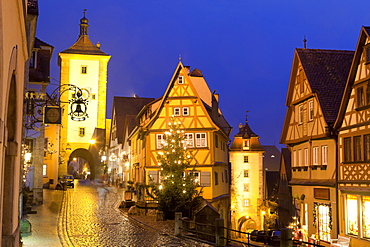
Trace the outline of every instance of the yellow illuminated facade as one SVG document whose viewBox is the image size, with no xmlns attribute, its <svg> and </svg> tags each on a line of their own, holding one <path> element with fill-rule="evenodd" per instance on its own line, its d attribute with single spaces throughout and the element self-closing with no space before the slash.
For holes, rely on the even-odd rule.
<svg viewBox="0 0 370 247">
<path fill-rule="evenodd" d="M 156 182 L 160 182 L 160 167 L 157 161 L 157 156 L 161 149 L 165 132 L 169 130 L 168 125 L 173 117 L 175 122 L 181 123 L 181 127 L 187 137 L 188 148 L 192 152 L 193 158 L 191 165 L 195 167 L 195 174 L 202 188 L 202 196 L 211 203 L 218 211 L 223 219 L 229 219 L 228 215 L 229 195 L 229 182 L 228 149 L 227 144 L 231 128 L 224 118 L 218 107 L 218 95 L 210 92 L 209 88 L 203 76 L 199 70 L 195 69 L 191 72 L 189 67 L 184 66 L 180 61 L 165 92 L 162 97 L 145 106 L 138 115 L 140 123 L 128 138 L 131 143 L 131 160 L 132 174 L 131 178 L 136 182 L 143 183 L 148 183 L 150 177 L 154 178 Z"/>
<path fill-rule="evenodd" d="M 261 206 L 263 202 L 265 189 L 264 180 L 263 157 L 264 151 L 259 141 L 259 136 L 254 133 L 246 122 L 244 126 L 240 124 L 238 134 L 235 135 L 233 142 L 230 148 L 231 180 L 231 221 L 232 229 L 240 229 L 243 231 L 248 231 L 258 229 L 263 231 L 264 225 L 264 211 L 261 210 Z"/>
<path fill-rule="evenodd" d="M 70 106 L 67 102 L 74 96 L 72 91 L 67 91 L 62 94 L 60 98 L 62 110 L 62 123 L 60 133 L 61 152 L 65 152 L 65 161 L 60 166 L 60 173 L 67 173 L 68 156 L 76 149 L 88 149 L 91 144 L 90 141 L 96 128 L 105 129 L 106 117 L 107 66 L 111 56 L 105 53 L 100 50 L 100 44 L 93 45 L 88 36 L 88 20 L 84 16 L 80 21 L 80 33 L 79 38 L 76 43 L 66 50 L 59 53 L 59 58 L 58 63 L 60 67 L 60 85 L 72 84 L 84 90 L 84 98 L 88 98 L 87 112 L 88 116 L 84 121 L 73 121 L 69 115 L 70 111 Z"/>
</svg>

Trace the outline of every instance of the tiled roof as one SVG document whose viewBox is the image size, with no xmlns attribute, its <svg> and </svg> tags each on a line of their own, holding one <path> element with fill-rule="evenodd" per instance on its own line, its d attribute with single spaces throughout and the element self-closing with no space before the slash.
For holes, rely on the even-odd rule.
<svg viewBox="0 0 370 247">
<path fill-rule="evenodd" d="M 242 137 L 244 139 L 248 139 L 252 137 L 258 137 L 258 135 L 253 132 L 250 127 L 248 123 L 246 121 L 245 125 L 240 128 L 239 127 L 239 132 L 233 137 Z"/>
<path fill-rule="evenodd" d="M 364 26 L 364 28 L 370 37 L 370 27 L 368 26 Z"/>
<path fill-rule="evenodd" d="M 69 48 L 61 52 L 62 53 L 76 54 L 93 55 L 103 55 L 108 56 L 108 54 L 107 54 L 99 49 L 99 48 L 92 43 L 87 35 L 80 35 L 80 36 L 75 44 L 74 44 Z"/>
<path fill-rule="evenodd" d="M 135 121 L 132 116 L 136 116 L 145 105 L 153 101 L 155 99 L 153 98 L 130 97 L 121 97 L 115 96 L 113 102 L 113 110 L 115 110 L 116 123 L 118 143 L 122 143 L 124 128 L 124 124 L 127 120 L 129 125 L 128 127 L 132 127 L 133 122 L 131 121 Z M 125 118 L 128 117 L 127 119 Z"/>
<path fill-rule="evenodd" d="M 321 108 L 325 119 L 328 124 L 332 124 L 336 119 L 350 69 L 354 54 L 354 51 L 332 50 L 306 49 L 297 49 L 298 56 L 302 64 L 309 83 L 313 92 L 317 93 Z"/>
<path fill-rule="evenodd" d="M 43 41 L 36 37 L 35 36 L 34 47 L 37 48 L 41 48 L 41 46 L 47 46 L 55 48 L 53 46 Z"/>
</svg>

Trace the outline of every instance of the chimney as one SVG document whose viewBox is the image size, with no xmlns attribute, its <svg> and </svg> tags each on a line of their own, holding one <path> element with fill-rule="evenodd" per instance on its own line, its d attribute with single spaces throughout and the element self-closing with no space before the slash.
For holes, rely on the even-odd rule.
<svg viewBox="0 0 370 247">
<path fill-rule="evenodd" d="M 219 116 L 219 109 L 218 104 L 219 96 L 216 92 L 215 94 L 215 89 L 212 94 L 212 109 L 211 113 L 212 115 L 212 119 L 217 123 Z"/>
</svg>

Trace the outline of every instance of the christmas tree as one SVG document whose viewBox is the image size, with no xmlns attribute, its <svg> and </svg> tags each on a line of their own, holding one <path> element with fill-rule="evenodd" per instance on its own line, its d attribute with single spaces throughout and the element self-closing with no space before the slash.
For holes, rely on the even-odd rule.
<svg viewBox="0 0 370 247">
<path fill-rule="evenodd" d="M 165 137 L 163 141 L 163 147 L 161 152 L 159 152 L 157 157 L 158 163 L 161 168 L 160 175 L 161 180 L 158 187 L 155 192 L 159 204 L 158 209 L 163 212 L 166 219 L 173 219 L 176 212 L 182 212 L 184 216 L 190 217 L 193 199 L 200 193 L 196 190 L 198 185 L 195 180 L 195 178 L 192 174 L 192 170 L 189 170 L 192 157 L 191 152 L 186 148 L 187 144 L 186 137 L 183 130 L 181 130 L 181 123 L 172 120 L 169 124 L 169 131 L 165 133 Z"/>
</svg>

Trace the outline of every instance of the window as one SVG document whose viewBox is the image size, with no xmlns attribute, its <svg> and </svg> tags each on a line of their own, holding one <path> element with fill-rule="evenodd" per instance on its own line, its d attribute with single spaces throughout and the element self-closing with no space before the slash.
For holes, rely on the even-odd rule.
<svg viewBox="0 0 370 247">
<path fill-rule="evenodd" d="M 37 64 L 37 53 L 36 51 L 32 51 L 32 54 L 31 55 L 29 67 L 31 68 L 35 68 L 36 70 Z"/>
<path fill-rule="evenodd" d="M 96 98 L 96 94 L 92 94 L 92 100 L 95 100 Z"/>
<path fill-rule="evenodd" d="M 215 184 L 216 185 L 218 185 L 218 172 L 214 172 Z"/>
<path fill-rule="evenodd" d="M 364 160 L 366 161 L 370 161 L 370 135 L 365 135 L 364 138 Z"/>
<path fill-rule="evenodd" d="M 250 206 L 250 199 L 244 199 L 243 203 L 244 201 L 243 205 L 244 203 L 244 207 L 246 207 Z"/>
<path fill-rule="evenodd" d="M 304 151 L 304 166 L 308 166 L 309 161 L 308 158 L 308 148 L 305 148 Z"/>
<path fill-rule="evenodd" d="M 298 166 L 302 166 L 302 151 L 300 148 L 298 151 Z"/>
<path fill-rule="evenodd" d="M 344 162 L 351 162 L 352 160 L 352 150 L 351 139 L 349 136 L 348 138 L 344 138 Z"/>
<path fill-rule="evenodd" d="M 247 147 L 247 149 L 250 145 L 250 140 L 248 139 L 249 140 L 244 140 L 244 147 Z"/>
<path fill-rule="evenodd" d="M 189 116 L 189 108 L 188 107 L 184 107 L 183 106 L 182 111 L 183 116 Z"/>
<path fill-rule="evenodd" d="M 173 115 L 176 116 L 180 116 L 180 107 L 174 107 L 174 110 Z"/>
<path fill-rule="evenodd" d="M 198 171 L 191 171 L 193 172 L 189 172 L 190 177 L 191 176 L 194 176 L 194 181 L 196 184 L 200 184 L 200 172 Z"/>
<path fill-rule="evenodd" d="M 245 183 L 244 186 L 244 192 L 249 192 L 249 183 Z"/>
<path fill-rule="evenodd" d="M 164 145 L 165 141 L 165 137 L 164 134 L 157 134 L 156 137 L 156 145 L 157 149 L 162 149 Z"/>
<path fill-rule="evenodd" d="M 319 236 L 319 240 L 330 241 L 331 229 L 331 225 L 330 225 L 332 221 L 331 210 L 330 204 L 316 203 L 314 203 L 315 210 L 317 215 L 316 216 L 316 225 L 318 228 Z"/>
<path fill-rule="evenodd" d="M 249 177 L 249 170 L 244 170 L 244 177 L 247 178 Z"/>
<path fill-rule="evenodd" d="M 206 133 L 196 133 L 196 147 L 205 147 L 207 146 Z"/>
<path fill-rule="evenodd" d="M 244 156 L 244 163 L 248 163 L 249 161 L 249 156 Z"/>
<path fill-rule="evenodd" d="M 346 207 L 347 211 L 346 214 L 347 218 L 346 223 L 346 232 L 347 234 L 358 235 L 358 229 L 359 231 L 358 224 L 358 215 L 357 196 L 355 195 L 347 195 L 346 198 Z"/>
<path fill-rule="evenodd" d="M 183 76 L 179 76 L 178 79 L 178 84 L 184 84 Z"/>
<path fill-rule="evenodd" d="M 215 134 L 215 147 L 218 148 L 218 143 L 219 141 L 218 136 L 219 135 Z"/>
<path fill-rule="evenodd" d="M 81 73 L 83 74 L 87 74 L 87 66 L 81 66 Z"/>
<path fill-rule="evenodd" d="M 319 151 L 317 146 L 313 147 L 313 165 L 316 166 L 318 165 L 318 151 Z"/>
<path fill-rule="evenodd" d="M 369 63 L 370 61 L 370 46 L 368 45 L 364 47 L 365 51 L 365 57 L 366 63 Z"/>
<path fill-rule="evenodd" d="M 363 214 L 362 218 L 363 232 L 363 237 L 366 238 L 370 238 L 370 227 L 369 229 L 370 223 L 370 196 L 363 196 L 362 199 L 362 210 Z"/>
<path fill-rule="evenodd" d="M 85 128 L 79 128 L 79 136 L 81 137 L 85 136 Z"/>
<path fill-rule="evenodd" d="M 149 177 L 148 181 L 150 183 L 148 184 L 159 183 L 159 171 L 148 171 L 148 179 Z"/>
<path fill-rule="evenodd" d="M 293 166 L 296 167 L 297 165 L 297 153 L 295 149 L 293 152 Z"/>
<path fill-rule="evenodd" d="M 43 177 L 46 177 L 47 175 L 47 165 L 45 164 L 43 164 Z"/>
<path fill-rule="evenodd" d="M 354 136 L 354 161 L 360 161 L 362 160 L 361 155 L 361 147 L 362 149 L 361 140 L 361 136 Z"/>
<path fill-rule="evenodd" d="M 298 119 L 299 117 L 298 121 L 300 125 L 301 124 L 303 123 L 303 105 L 299 105 L 299 114 Z"/>
<path fill-rule="evenodd" d="M 322 165 L 327 165 L 328 159 L 328 146 L 322 146 Z"/>
<path fill-rule="evenodd" d="M 210 174 L 211 176 L 210 172 L 201 172 L 201 177 L 200 186 L 209 187 L 210 185 Z"/>
<path fill-rule="evenodd" d="M 367 85 L 366 96 L 366 104 L 369 105 L 370 105 L 370 80 Z"/>
<path fill-rule="evenodd" d="M 314 112 L 314 107 L 313 100 L 310 100 L 308 104 L 309 104 L 309 121 L 312 121 L 313 120 Z"/>
<path fill-rule="evenodd" d="M 185 139 L 184 139 L 186 147 L 194 147 L 194 134 L 192 133 L 185 133 L 184 136 L 185 134 Z"/>
<path fill-rule="evenodd" d="M 358 89 L 357 87 L 357 107 L 360 107 L 365 105 L 364 93 L 363 88 L 363 87 L 359 87 Z"/>
<path fill-rule="evenodd" d="M 225 183 L 228 183 L 228 171 L 226 170 L 224 170 L 224 172 L 225 180 L 224 178 Z"/>
</svg>

